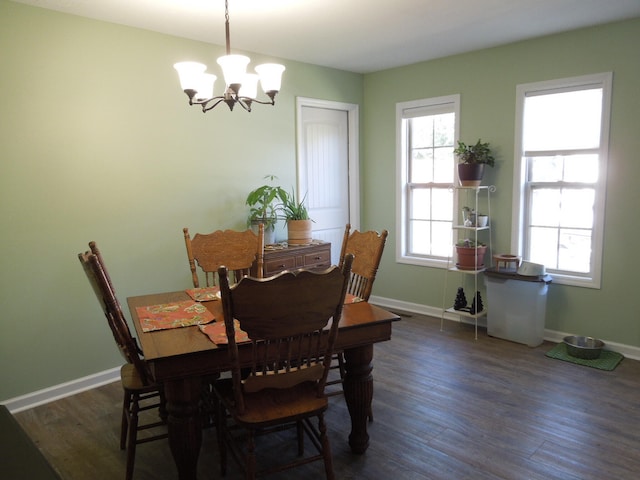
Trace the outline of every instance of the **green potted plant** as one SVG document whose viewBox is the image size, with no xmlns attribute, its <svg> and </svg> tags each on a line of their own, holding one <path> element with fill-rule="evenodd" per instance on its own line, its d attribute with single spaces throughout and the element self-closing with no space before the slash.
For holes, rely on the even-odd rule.
<svg viewBox="0 0 640 480">
<path fill-rule="evenodd" d="M 246 204 L 250 207 L 247 225 L 253 227 L 256 232 L 258 226 L 261 222 L 264 226 L 265 244 L 271 244 L 275 243 L 275 226 L 278 219 L 277 213 L 279 202 L 284 202 L 288 198 L 288 194 L 282 187 L 266 184 L 250 191 L 246 199 Z M 273 175 L 268 175 L 263 178 L 270 180 L 272 183 L 278 178 Z"/>
<path fill-rule="evenodd" d="M 484 268 L 484 259 L 487 248 L 486 244 L 469 239 L 465 239 L 457 242 L 455 246 L 457 257 L 456 268 L 463 270 L 476 270 Z"/>
<path fill-rule="evenodd" d="M 278 208 L 286 222 L 288 233 L 288 245 L 299 245 L 310 244 L 312 240 L 312 220 L 310 219 L 308 211 L 304 203 L 307 195 L 301 200 L 297 201 L 293 192 L 290 194 L 286 193 L 282 198 L 282 202 Z"/>
<path fill-rule="evenodd" d="M 495 163 L 495 159 L 487 141 L 483 143 L 479 138 L 476 143 L 472 145 L 466 145 L 463 141 L 458 141 L 458 146 L 454 150 L 454 154 L 459 158 L 458 171 L 458 177 L 462 186 L 471 186 L 476 187 L 480 185 L 484 172 L 484 166 L 487 165 L 493 167 Z"/>
</svg>

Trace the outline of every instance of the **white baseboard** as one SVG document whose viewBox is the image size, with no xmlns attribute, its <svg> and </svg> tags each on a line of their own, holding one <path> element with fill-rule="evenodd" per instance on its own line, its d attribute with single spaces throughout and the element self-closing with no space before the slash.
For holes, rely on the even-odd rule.
<svg viewBox="0 0 640 480">
<path fill-rule="evenodd" d="M 15 413 L 91 389 L 120 380 L 120 366 L 115 368 L 70 381 L 0 402 L 5 405 L 11 413 Z"/>
<path fill-rule="evenodd" d="M 64 383 L 0 402 L 5 405 L 10 412 L 14 413 L 31 408 L 119 380 L 120 376 L 120 366 L 115 368 Z M 381 297 L 371 296 L 370 302 L 388 309 L 420 314 L 440 318 L 442 314 L 442 308 L 407 302 Z M 616 351 L 631 359 L 640 360 L 640 347 L 632 346 L 604 340 L 607 349 Z M 545 329 L 544 339 L 559 344 L 565 336 L 573 334 Z M 445 314 L 445 320 L 459 320 L 458 316 L 451 314 Z M 486 327 L 486 318 L 481 318 L 477 321 L 479 326 Z"/>
<path fill-rule="evenodd" d="M 442 317 L 442 308 L 407 302 L 382 297 L 370 296 L 370 302 L 385 308 L 392 310 L 396 309 L 402 311 L 427 315 L 438 318 Z M 605 349 L 618 352 L 631 359 L 640 360 L 640 347 L 623 344 L 602 339 L 605 343 Z M 544 339 L 556 343 L 562 342 L 564 337 L 570 335 L 579 335 L 579 333 L 568 333 L 545 329 L 544 334 Z M 459 316 L 453 314 L 445 313 L 444 318 L 448 320 L 459 320 Z M 478 319 L 478 326 L 486 327 L 486 317 Z M 471 319 L 463 319 L 462 322 L 471 323 Z"/>
</svg>

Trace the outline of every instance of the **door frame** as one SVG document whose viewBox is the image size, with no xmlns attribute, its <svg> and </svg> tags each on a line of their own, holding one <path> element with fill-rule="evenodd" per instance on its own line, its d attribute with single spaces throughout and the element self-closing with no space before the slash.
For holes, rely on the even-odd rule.
<svg viewBox="0 0 640 480">
<path fill-rule="evenodd" d="M 300 178 L 300 166 L 303 156 L 303 151 L 301 142 L 302 122 L 302 107 L 311 107 L 343 111 L 347 112 L 348 132 L 348 148 L 349 202 L 349 221 L 353 229 L 360 229 L 360 189 L 359 166 L 359 105 L 304 97 L 296 97 L 296 147 L 297 151 L 296 166 L 296 178 L 298 191 L 301 191 Z"/>
</svg>

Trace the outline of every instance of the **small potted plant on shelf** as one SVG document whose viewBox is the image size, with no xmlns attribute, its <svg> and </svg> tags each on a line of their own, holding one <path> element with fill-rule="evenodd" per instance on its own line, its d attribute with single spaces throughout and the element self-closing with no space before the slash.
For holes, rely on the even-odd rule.
<svg viewBox="0 0 640 480">
<path fill-rule="evenodd" d="M 463 270 L 476 270 L 484 268 L 484 257 L 487 250 L 486 244 L 469 239 L 465 239 L 457 242 L 455 246 L 456 250 L 457 258 L 456 268 Z"/>
<path fill-rule="evenodd" d="M 466 145 L 463 141 L 458 141 L 458 147 L 454 149 L 454 153 L 458 158 L 460 162 L 458 165 L 458 175 L 461 186 L 469 186 L 476 187 L 480 185 L 484 172 L 484 166 L 487 165 L 493 167 L 495 163 L 495 159 L 492 153 L 488 142 L 483 143 L 479 138 L 475 145 Z"/>
<path fill-rule="evenodd" d="M 255 189 L 249 193 L 246 199 L 246 203 L 250 208 L 247 225 L 250 226 L 257 232 L 257 227 L 261 222 L 264 226 L 265 244 L 271 244 L 275 243 L 275 226 L 278 219 L 277 210 L 278 206 L 278 202 L 284 202 L 288 196 L 287 192 L 279 186 L 265 184 Z M 273 182 L 278 178 L 273 175 L 268 175 L 263 177 Z"/>
<path fill-rule="evenodd" d="M 306 194 L 301 201 L 297 201 L 293 192 L 290 194 L 286 193 L 282 198 L 282 202 L 278 207 L 287 225 L 288 235 L 288 245 L 299 245 L 310 244 L 312 240 L 312 221 L 309 216 L 308 211 L 304 203 L 306 198 Z"/>
<path fill-rule="evenodd" d="M 476 211 L 467 206 L 462 207 L 463 226 L 467 227 L 471 227 L 482 228 L 488 226 L 488 215 L 480 213 L 476 213 Z"/>
</svg>

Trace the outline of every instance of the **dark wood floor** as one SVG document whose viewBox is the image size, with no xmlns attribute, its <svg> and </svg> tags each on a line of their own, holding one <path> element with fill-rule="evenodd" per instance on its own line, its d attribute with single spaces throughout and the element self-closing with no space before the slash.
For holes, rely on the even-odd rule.
<svg viewBox="0 0 640 480">
<path fill-rule="evenodd" d="M 366 455 L 351 454 L 346 443 L 349 432 L 348 414 L 342 396 L 333 396 L 327 416 L 337 479 L 410 480 L 510 479 L 571 480 L 636 479 L 640 470 L 640 362 L 625 359 L 612 373 L 547 358 L 544 354 L 554 345 L 546 342 L 537 349 L 489 337 L 482 330 L 475 342 L 472 327 L 449 322 L 441 333 L 439 319 L 413 315 L 395 324 L 392 341 L 375 346 L 374 422 L 370 424 L 371 443 Z M 19 421 L 65 480 L 121 479 L 124 475 L 124 453 L 118 449 L 120 386 L 116 383 L 16 414 Z M 144 480 L 173 479 L 177 477 L 167 445 L 162 441 L 141 445 L 138 449 L 134 479 Z M 199 479 L 219 478 L 214 431 L 206 430 L 199 465 Z M 279 479 L 324 478 L 321 464 L 317 463 L 294 472 L 273 476 Z M 269 441 L 265 452 L 280 455 L 281 448 Z M 227 478 L 239 478 L 233 467 Z"/>
</svg>

